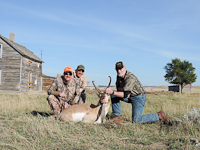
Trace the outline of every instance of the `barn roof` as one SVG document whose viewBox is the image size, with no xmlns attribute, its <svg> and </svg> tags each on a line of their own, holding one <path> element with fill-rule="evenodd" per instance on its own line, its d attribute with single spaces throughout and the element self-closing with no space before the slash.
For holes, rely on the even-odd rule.
<svg viewBox="0 0 200 150">
<path fill-rule="evenodd" d="M 34 60 L 38 62 L 44 62 L 32 52 L 25 47 L 14 42 L 8 39 L 0 34 L 0 38 L 9 45 L 15 50 L 19 53 L 24 57 Z"/>
</svg>

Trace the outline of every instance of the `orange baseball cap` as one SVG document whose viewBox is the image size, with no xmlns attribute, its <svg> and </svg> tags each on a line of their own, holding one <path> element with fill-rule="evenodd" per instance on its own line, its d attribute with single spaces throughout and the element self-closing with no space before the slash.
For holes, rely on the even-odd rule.
<svg viewBox="0 0 200 150">
<path fill-rule="evenodd" d="M 71 71 L 69 72 L 73 72 L 73 71 L 72 67 L 67 66 L 66 68 L 65 66 L 64 72 Z"/>
</svg>

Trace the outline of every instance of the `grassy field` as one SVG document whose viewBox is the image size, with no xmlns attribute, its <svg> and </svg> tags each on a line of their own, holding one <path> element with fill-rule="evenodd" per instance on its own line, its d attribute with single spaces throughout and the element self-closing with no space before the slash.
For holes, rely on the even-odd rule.
<svg viewBox="0 0 200 150">
<path fill-rule="evenodd" d="M 174 126 L 167 126 L 160 122 L 152 124 L 139 124 L 131 123 L 131 105 L 122 102 L 122 110 L 124 119 L 127 124 L 114 126 L 108 122 L 104 124 L 87 124 L 79 122 L 77 123 L 63 122 L 53 119 L 48 116 L 52 113 L 46 99 L 47 95 L 46 93 L 0 93 L 0 149 L 21 149 L 30 150 L 35 149 L 39 150 L 50 149 L 124 149 L 200 149 L 200 146 L 198 147 L 190 141 L 190 138 L 195 138 L 200 139 L 200 126 L 196 124 L 192 124 L 188 123 L 184 124 L 176 124 L 176 118 L 182 119 L 184 114 L 193 107 L 200 108 L 200 93 L 198 90 L 191 93 L 178 93 L 155 90 L 152 92 L 147 92 L 147 100 L 143 114 L 153 113 L 164 110 L 171 120 L 174 121 Z M 97 104 L 98 98 L 94 93 L 87 91 L 87 103 Z M 111 107 L 107 117 L 111 117 Z"/>
</svg>

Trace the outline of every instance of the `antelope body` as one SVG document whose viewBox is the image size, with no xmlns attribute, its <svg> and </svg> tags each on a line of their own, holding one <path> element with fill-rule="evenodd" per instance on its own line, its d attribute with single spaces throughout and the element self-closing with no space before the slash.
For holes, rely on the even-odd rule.
<svg viewBox="0 0 200 150">
<path fill-rule="evenodd" d="M 94 83 L 94 80 L 93 83 L 95 87 L 98 92 L 98 96 L 100 99 L 97 105 L 96 105 L 89 103 L 77 105 L 74 105 L 63 110 L 59 116 L 59 119 L 63 121 L 76 122 L 80 121 L 88 123 L 99 123 L 104 122 L 104 118 L 107 114 L 109 110 L 110 104 L 110 95 L 106 94 L 106 93 L 99 90 Z M 110 79 L 110 82 L 107 88 L 110 86 L 111 81 L 111 77 L 109 75 Z M 103 104 L 102 102 L 103 100 Z"/>
</svg>

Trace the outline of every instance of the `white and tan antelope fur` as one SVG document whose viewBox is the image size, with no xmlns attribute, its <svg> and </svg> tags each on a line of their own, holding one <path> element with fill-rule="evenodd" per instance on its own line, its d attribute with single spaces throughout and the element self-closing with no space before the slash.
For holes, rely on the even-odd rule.
<svg viewBox="0 0 200 150">
<path fill-rule="evenodd" d="M 105 93 L 103 90 L 103 92 L 99 90 L 99 88 L 94 84 L 94 80 L 93 83 L 93 84 L 95 88 L 98 92 L 98 94 L 97 94 L 100 99 L 97 105 L 96 105 L 89 103 L 77 105 L 74 105 L 63 110 L 59 116 L 59 119 L 63 121 L 76 122 L 80 121 L 88 123 L 101 123 L 105 121 L 104 118 L 107 114 L 109 110 L 111 100 L 110 99 L 110 95 Z M 108 87 L 106 88 L 110 87 L 111 79 L 110 75 L 110 81 Z M 104 108 L 105 106 L 105 110 Z"/>
</svg>

